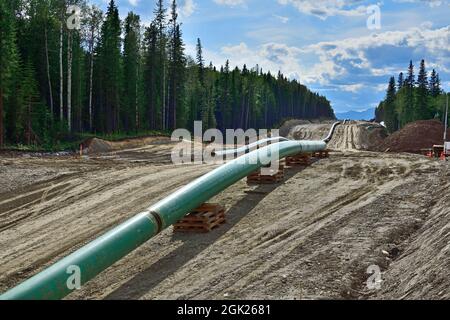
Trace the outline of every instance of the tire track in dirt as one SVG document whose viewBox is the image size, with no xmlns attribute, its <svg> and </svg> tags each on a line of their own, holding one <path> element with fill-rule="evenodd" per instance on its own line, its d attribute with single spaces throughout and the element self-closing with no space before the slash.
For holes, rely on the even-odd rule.
<svg viewBox="0 0 450 320">
<path fill-rule="evenodd" d="M 2 249 L 0 254 L 1 270 L 0 287 L 4 287 L 21 279 L 25 279 L 62 255 L 66 255 L 98 236 L 127 218 L 132 216 L 147 207 L 163 194 L 167 194 L 194 178 L 202 174 L 207 168 L 194 169 L 186 167 L 170 166 L 163 170 L 152 167 L 140 167 L 126 169 L 121 172 L 114 171 L 96 172 L 94 176 L 86 176 L 72 180 L 69 192 L 44 199 L 44 202 L 29 203 L 27 208 L 17 208 L 18 216 L 26 215 L 27 220 L 20 219 L 13 225 L 9 224 L 9 229 L 0 231 L 1 238 L 0 245 Z M 140 187 L 145 184 L 145 188 Z"/>
<path fill-rule="evenodd" d="M 430 161 L 418 156 L 357 152 L 352 151 L 332 153 L 331 159 L 324 159 L 303 170 L 289 168 L 284 183 L 272 186 L 247 186 L 243 180 L 225 191 L 210 201 L 225 205 L 228 209 L 227 224 L 211 233 L 204 235 L 186 235 L 174 234 L 171 227 L 112 266 L 70 297 L 74 299 L 252 299 L 366 298 L 372 295 L 364 288 L 366 266 L 376 263 L 388 272 L 397 262 L 387 261 L 381 251 L 398 248 L 401 254 L 406 251 L 408 241 L 425 222 L 425 211 L 437 200 L 431 191 L 441 163 Z M 157 166 L 150 163 L 161 149 L 152 148 L 146 162 L 131 164 L 133 151 L 128 154 L 131 160 L 123 158 L 118 154 L 111 160 L 94 160 L 95 165 L 89 163 L 50 163 L 62 170 L 71 170 L 80 174 L 60 183 L 69 188 L 59 195 L 48 191 L 49 197 L 44 197 L 45 188 L 31 187 L 23 194 L 18 193 L 16 202 L 21 195 L 28 205 L 7 214 L 32 215 L 0 233 L 0 290 L 4 291 L 76 249 L 197 177 L 211 170 L 212 166 Z M 359 147 L 358 128 L 349 126 L 339 128 L 343 133 L 336 136 L 336 144 L 354 149 Z M 145 149 L 138 149 L 135 160 L 146 160 Z M 0 200 L 9 211 L 8 198 L 0 196 Z M 161 151 L 162 157 L 167 157 L 167 151 Z M 37 195 L 41 195 L 43 201 L 38 201 Z"/>
<path fill-rule="evenodd" d="M 408 161 L 413 161 L 424 171 L 418 171 L 418 175 L 429 174 L 435 164 L 429 161 L 407 156 L 383 156 L 383 160 L 371 153 L 357 154 L 349 153 L 342 156 L 337 155 L 328 160 L 323 160 L 298 173 L 268 193 L 242 195 L 242 184 L 234 186 L 212 201 L 222 203 L 231 196 L 237 201 L 230 208 L 230 223 L 223 229 L 208 235 L 193 235 L 179 236 L 168 230 L 112 267 L 110 271 L 101 275 L 73 298 L 152 299 L 220 299 L 225 297 L 230 299 L 303 298 L 342 298 L 353 290 L 355 281 L 359 281 L 361 267 L 378 260 L 381 250 L 374 250 L 390 243 L 390 236 L 401 223 L 394 223 L 398 213 L 408 210 L 408 214 L 400 218 L 407 225 L 412 223 L 417 206 L 401 194 L 414 196 L 417 177 L 407 174 Z M 390 174 L 379 174 L 387 168 L 394 168 Z M 387 201 L 394 189 L 397 195 L 392 201 Z M 354 167 L 354 173 L 346 172 L 346 166 Z M 414 199 L 419 199 L 424 187 Z M 380 181 L 374 186 L 371 180 Z"/>
</svg>

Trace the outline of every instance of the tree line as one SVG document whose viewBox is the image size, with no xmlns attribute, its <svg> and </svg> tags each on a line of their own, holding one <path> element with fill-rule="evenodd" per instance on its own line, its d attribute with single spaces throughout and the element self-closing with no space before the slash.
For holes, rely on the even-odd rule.
<svg viewBox="0 0 450 320">
<path fill-rule="evenodd" d="M 186 54 L 176 0 L 166 9 L 163 0 L 155 1 L 154 18 L 150 25 L 144 26 L 139 16 L 131 11 L 122 22 L 115 1 L 111 0 L 105 12 L 83 0 L 2 0 L 0 7 L 0 143 L 51 145 L 82 133 L 108 134 L 117 133 L 130 134 L 155 130 L 168 132 L 179 127 L 192 129 L 194 120 L 202 120 L 205 128 L 270 128 L 286 118 L 334 118 L 334 112 L 328 100 L 296 81 L 288 79 L 281 73 L 274 75 L 257 67 L 230 68 L 229 60 L 219 69 L 204 60 L 202 44 L 198 38 L 196 57 L 191 57 Z"/>
<path fill-rule="evenodd" d="M 439 74 L 434 68 L 430 75 L 426 69 L 425 60 L 421 60 L 418 76 L 415 76 L 414 65 L 411 60 L 406 75 L 402 71 L 399 75 L 397 80 L 391 76 L 389 83 L 385 100 L 381 102 L 376 110 L 376 121 L 380 122 L 384 121 L 389 132 L 394 132 L 402 128 L 407 124 L 418 120 L 441 119 L 445 118 L 444 108 L 445 104 L 445 94 L 441 88 L 441 82 Z"/>
</svg>

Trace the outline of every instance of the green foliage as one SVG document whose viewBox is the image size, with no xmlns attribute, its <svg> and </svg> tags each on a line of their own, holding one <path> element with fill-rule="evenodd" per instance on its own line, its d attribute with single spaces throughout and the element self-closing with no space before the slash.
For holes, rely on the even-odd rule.
<svg viewBox="0 0 450 320">
<path fill-rule="evenodd" d="M 395 108 L 396 91 L 395 82 L 395 78 L 391 76 L 390 80 L 385 101 L 384 106 L 384 113 L 386 128 L 387 128 L 389 132 L 393 132 L 397 130 L 398 128 L 398 121 Z"/>
<path fill-rule="evenodd" d="M 445 105 L 445 94 L 441 91 L 439 75 L 433 68 L 429 82 L 424 59 L 420 65 L 419 73 L 416 82 L 414 74 L 414 65 L 410 62 L 407 78 L 403 81 L 403 73 L 400 74 L 397 83 L 397 90 L 395 90 L 395 80 L 391 77 L 386 98 L 379 106 L 376 111 L 376 117 L 377 121 L 384 121 L 389 132 L 393 132 L 404 127 L 408 123 L 419 120 L 425 120 L 434 118 L 443 120 L 444 116 L 443 108 Z"/>
<path fill-rule="evenodd" d="M 231 69 L 229 60 L 219 70 L 210 63 L 206 65 L 201 40 L 197 40 L 197 53 L 193 58 L 186 55 L 181 27 L 178 17 L 176 0 L 172 0 L 170 8 L 165 8 L 166 1 L 157 0 L 153 20 L 147 27 L 143 28 L 140 17 L 130 11 L 124 22 L 120 20 L 117 1 L 110 0 L 105 14 L 94 6 L 90 6 L 83 0 L 20 0 L 14 1 L 0 1 L 0 125 L 0 132 L 5 132 L 9 144 L 24 144 L 48 149 L 74 147 L 81 135 L 103 135 L 123 137 L 143 132 L 168 131 L 181 127 L 192 129 L 194 121 L 203 120 L 205 129 L 217 127 L 222 130 L 241 128 L 271 128 L 285 118 L 335 118 L 329 100 L 313 92 L 297 81 L 287 79 L 281 72 L 276 76 L 264 72 L 257 66 Z M 67 5 L 78 4 L 82 9 L 81 30 L 70 30 L 66 27 L 67 17 Z"/>
</svg>

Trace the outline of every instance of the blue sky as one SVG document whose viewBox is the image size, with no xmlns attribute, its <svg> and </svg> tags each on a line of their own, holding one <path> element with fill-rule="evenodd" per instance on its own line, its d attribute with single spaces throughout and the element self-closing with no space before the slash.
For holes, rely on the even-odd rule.
<svg viewBox="0 0 450 320">
<path fill-rule="evenodd" d="M 417 67 L 422 58 L 426 59 L 428 69 L 436 68 L 439 72 L 445 89 L 450 90 L 450 0 L 384 0 L 377 1 L 355 0 L 179 0 L 180 13 L 187 53 L 193 55 L 197 37 L 202 39 L 206 60 L 219 67 L 229 58 L 232 65 L 259 66 L 275 73 L 280 70 L 289 77 L 296 79 L 330 99 L 336 112 L 343 112 L 351 110 L 364 110 L 376 106 L 384 97 L 389 77 L 405 70 L 411 59 Z M 122 17 L 131 10 L 141 15 L 142 21 L 147 24 L 152 20 L 155 0 L 117 0 Z M 367 28 L 367 22 L 373 13 L 373 4 L 379 7 L 381 20 L 380 29 Z M 94 0 L 104 8 L 108 0 Z"/>
</svg>

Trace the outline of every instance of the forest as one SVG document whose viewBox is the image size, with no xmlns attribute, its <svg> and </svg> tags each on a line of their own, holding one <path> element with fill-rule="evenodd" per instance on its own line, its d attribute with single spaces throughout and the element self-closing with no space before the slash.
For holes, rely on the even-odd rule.
<svg viewBox="0 0 450 320">
<path fill-rule="evenodd" d="M 381 102 L 376 111 L 376 121 L 380 122 L 384 121 L 387 129 L 392 133 L 402 128 L 407 124 L 419 120 L 424 120 L 435 119 L 444 120 L 445 116 L 445 93 L 441 88 L 441 81 L 438 73 L 434 68 L 430 74 L 427 73 L 425 60 L 421 60 L 419 72 L 416 80 L 414 65 L 411 60 L 406 75 L 402 71 L 399 75 L 397 80 L 391 76 L 389 83 L 385 100 Z"/>
<path fill-rule="evenodd" d="M 153 7 L 154 19 L 149 25 L 144 25 L 139 15 L 131 12 L 122 21 L 115 0 L 109 2 L 106 12 L 83 0 L 1 0 L 0 5 L 0 146 L 32 145 L 51 149 L 88 135 L 127 136 L 157 132 L 169 133 L 176 128 L 192 128 L 194 120 L 202 120 L 205 128 L 233 129 L 240 128 L 272 128 L 285 119 L 294 118 L 336 118 L 328 100 L 295 80 L 288 79 L 282 73 L 272 74 L 257 66 L 231 67 L 228 60 L 219 68 L 205 61 L 201 39 L 197 40 L 196 57 L 186 55 L 181 25 L 175 0 L 166 8 L 164 0 L 156 0 Z"/>
</svg>

